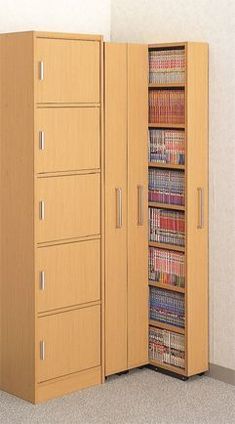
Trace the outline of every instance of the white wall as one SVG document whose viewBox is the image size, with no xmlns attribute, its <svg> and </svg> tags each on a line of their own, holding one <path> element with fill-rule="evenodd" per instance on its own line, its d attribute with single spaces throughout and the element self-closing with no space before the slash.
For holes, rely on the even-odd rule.
<svg viewBox="0 0 235 424">
<path fill-rule="evenodd" d="M 235 56 L 234 52 L 235 40 L 235 1 L 229 0 L 112 0 L 111 19 L 111 37 L 113 41 L 145 42 L 198 41 L 208 41 L 210 46 L 210 362 L 235 370 L 235 99 Z"/>
<path fill-rule="evenodd" d="M 10 32 L 28 30 L 48 31 L 104 34 L 107 40 L 110 36 L 110 0 L 20 0 L 0 0 L 0 32 Z"/>
</svg>

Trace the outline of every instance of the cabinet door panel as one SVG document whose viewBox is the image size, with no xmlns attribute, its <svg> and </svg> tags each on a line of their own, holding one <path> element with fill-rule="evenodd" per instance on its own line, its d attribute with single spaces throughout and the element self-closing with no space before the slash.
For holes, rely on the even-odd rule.
<svg viewBox="0 0 235 424">
<path fill-rule="evenodd" d="M 38 311 L 40 312 L 95 301 L 100 299 L 100 239 L 59 245 L 38 248 L 36 256 L 36 291 L 38 295 L 37 299 Z"/>
<path fill-rule="evenodd" d="M 147 46 L 139 45 L 128 45 L 128 153 L 129 151 L 128 160 L 128 367 L 131 368 L 148 362 L 148 258 L 147 201 L 148 173 L 147 150 L 148 95 L 147 66 L 148 66 L 147 53 Z"/>
<path fill-rule="evenodd" d="M 187 248 L 187 264 L 186 287 L 187 291 L 186 302 L 186 309 L 187 313 L 186 318 L 187 333 L 186 341 L 187 363 L 187 375 L 192 375 L 208 370 L 208 207 L 209 209 L 208 200 L 208 46 L 204 43 L 187 43 L 187 153 L 187 202 L 186 206 L 187 234 L 187 240 L 186 244 Z"/>
<path fill-rule="evenodd" d="M 68 374 L 100 365 L 100 306 L 94 306 L 88 308 L 42 317 L 38 319 L 38 339 L 36 355 L 38 359 L 38 382 L 44 381 Z"/>
<path fill-rule="evenodd" d="M 127 104 L 126 45 L 114 44 L 106 44 L 105 47 L 105 128 L 105 257 L 106 259 L 105 278 L 105 373 L 108 375 L 127 369 L 127 211 L 126 207 L 127 185 Z M 122 209 L 122 223 L 116 221 L 120 218 L 119 214 Z M 118 203 L 122 200 L 122 205 Z"/>
<path fill-rule="evenodd" d="M 40 103 L 63 102 L 81 103 L 100 102 L 100 43 L 95 41 L 61 40 L 63 39 L 43 39 L 38 38 L 36 42 L 36 57 L 35 72 L 36 94 L 36 101 Z M 40 63 L 43 63 L 43 77 L 40 71 Z"/>
<path fill-rule="evenodd" d="M 42 178 L 38 178 L 36 186 L 36 203 L 35 208 L 36 220 L 36 238 L 37 242 L 41 242 L 57 240 L 99 234 L 100 230 L 100 174 L 88 174 L 86 175 L 78 175 Z M 42 204 L 43 206 L 43 216 L 42 213 Z"/>
<path fill-rule="evenodd" d="M 99 168 L 100 164 L 100 113 L 99 108 L 41 108 L 37 109 L 36 114 L 35 148 L 36 160 L 36 172 L 54 172 L 66 170 L 73 170 L 92 169 Z M 43 144 L 40 145 L 40 137 L 43 137 Z"/>
</svg>

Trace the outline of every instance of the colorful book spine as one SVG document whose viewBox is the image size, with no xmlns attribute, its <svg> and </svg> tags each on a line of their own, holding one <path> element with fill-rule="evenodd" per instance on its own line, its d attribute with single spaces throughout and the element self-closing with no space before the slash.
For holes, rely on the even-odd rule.
<svg viewBox="0 0 235 424">
<path fill-rule="evenodd" d="M 160 243 L 168 244 L 172 244 L 178 246 L 185 246 L 185 217 L 184 212 L 173 211 L 159 208 L 149 207 L 149 241 Z"/>
<path fill-rule="evenodd" d="M 150 319 L 158 321 L 164 323 L 176 326 L 177 327 L 184 328 L 185 324 L 184 294 L 154 287 L 150 287 L 150 300 L 149 298 L 150 306 Z"/>
<path fill-rule="evenodd" d="M 183 253 L 165 250 L 154 247 L 149 247 L 148 272 L 148 276 L 149 280 L 163 284 L 180 287 L 185 287 L 185 258 Z"/>
<path fill-rule="evenodd" d="M 173 90 L 163 89 L 153 89 L 149 91 L 149 123 L 160 123 L 183 124 L 185 121 L 185 97 L 184 90 L 179 90 L 171 89 Z"/>
<path fill-rule="evenodd" d="M 184 335 L 179 334 L 162 329 L 150 326 L 149 331 L 149 354 L 150 360 L 156 361 L 162 364 L 166 364 L 185 369 L 185 339 Z"/>
<path fill-rule="evenodd" d="M 149 82 L 162 84 L 167 83 L 185 83 L 185 52 L 183 48 L 178 49 L 152 50 L 149 51 Z"/>
<path fill-rule="evenodd" d="M 185 186 L 184 181 L 184 172 L 180 171 L 170 170 L 165 170 L 150 168 L 149 171 L 149 182 L 148 186 L 149 190 L 149 196 L 148 194 L 149 201 L 167 204 L 176 205 L 184 205 L 185 200 L 184 191 Z"/>
<path fill-rule="evenodd" d="M 149 129 L 149 141 L 148 145 L 149 147 L 148 154 L 148 158 L 149 162 L 176 164 L 185 165 L 185 134 L 183 130 Z"/>
</svg>

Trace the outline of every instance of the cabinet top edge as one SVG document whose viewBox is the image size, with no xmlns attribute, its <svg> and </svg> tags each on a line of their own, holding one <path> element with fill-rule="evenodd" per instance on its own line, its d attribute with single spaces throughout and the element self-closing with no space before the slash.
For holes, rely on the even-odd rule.
<svg viewBox="0 0 235 424">
<path fill-rule="evenodd" d="M 192 45 L 203 45 L 208 46 L 208 42 L 186 41 L 184 42 L 178 42 L 164 43 L 160 43 L 148 44 L 148 48 L 150 49 L 155 48 L 174 47 L 184 47 Z"/>
<path fill-rule="evenodd" d="M 27 34 L 35 38 L 46 38 L 61 39 L 74 40 L 95 41 L 103 41 L 103 35 L 93 34 L 86 34 L 55 32 L 50 32 L 30 31 L 22 31 L 18 32 L 1 33 L 0 36 L 14 36 L 27 35 Z"/>
</svg>

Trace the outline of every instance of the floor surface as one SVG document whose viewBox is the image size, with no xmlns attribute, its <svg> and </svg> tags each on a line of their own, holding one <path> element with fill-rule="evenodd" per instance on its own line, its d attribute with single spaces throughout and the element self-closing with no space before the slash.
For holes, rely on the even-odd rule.
<svg viewBox="0 0 235 424">
<path fill-rule="evenodd" d="M 0 391 L 0 424 L 7 424 L 118 424 L 235 424 L 235 387 L 207 377 L 196 377 L 184 382 L 147 369 L 133 371 L 126 375 L 110 377 L 104 385 L 82 390 L 78 392 L 36 406 Z"/>
</svg>

